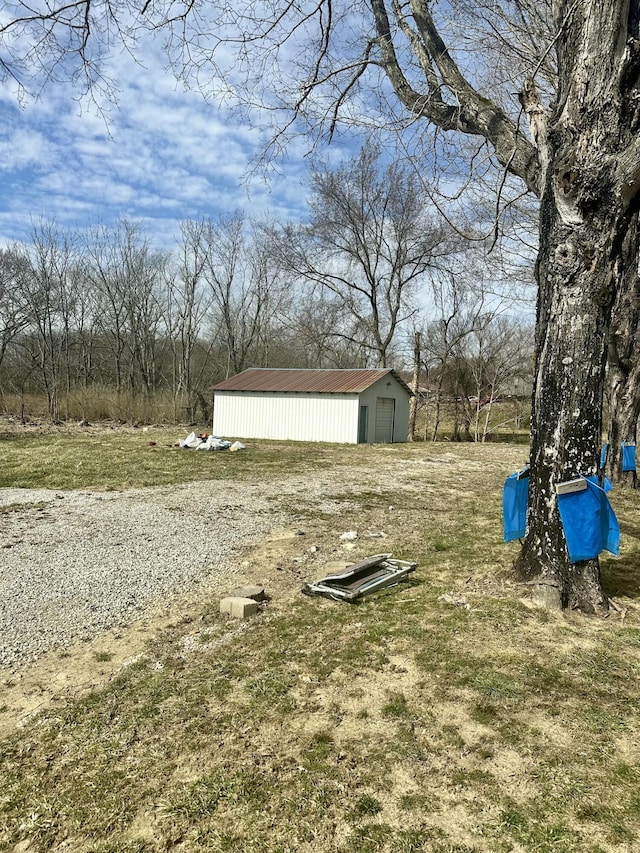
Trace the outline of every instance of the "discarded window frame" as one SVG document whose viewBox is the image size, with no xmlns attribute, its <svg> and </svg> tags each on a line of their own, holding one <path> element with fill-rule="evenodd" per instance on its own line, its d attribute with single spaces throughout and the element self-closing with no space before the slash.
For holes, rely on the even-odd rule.
<svg viewBox="0 0 640 853">
<path fill-rule="evenodd" d="M 343 601 L 352 602 L 383 588 L 393 586 L 406 579 L 408 574 L 416 569 L 418 563 L 392 559 L 392 553 L 373 555 L 359 563 L 350 566 L 341 572 L 325 576 L 317 581 L 305 585 L 302 589 L 303 594 L 311 596 L 321 596 Z"/>
</svg>

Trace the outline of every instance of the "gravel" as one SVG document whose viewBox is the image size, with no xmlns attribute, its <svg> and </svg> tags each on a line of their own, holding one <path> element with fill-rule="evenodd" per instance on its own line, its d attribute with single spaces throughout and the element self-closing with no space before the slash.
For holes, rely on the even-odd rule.
<svg viewBox="0 0 640 853">
<path fill-rule="evenodd" d="M 338 516 L 358 503 L 360 490 L 377 491 L 385 480 L 398 488 L 415 489 L 408 472 L 398 480 L 398 461 L 391 455 L 357 468 L 308 469 L 305 473 L 252 482 L 200 481 L 178 485 L 109 492 L 0 489 L 0 669 L 12 669 L 53 649 L 61 650 L 79 640 L 88 640 L 105 631 L 128 624 L 141 614 L 155 611 L 197 587 L 225 592 L 247 581 L 242 570 L 243 550 L 263 541 L 271 530 L 288 527 L 295 529 L 298 507 Z M 336 519 L 336 538 L 344 530 Z"/>
<path fill-rule="evenodd" d="M 184 485 L 117 492 L 58 492 L 46 490 L 0 489 L 0 669 L 35 660 L 47 650 L 64 648 L 74 642 L 89 639 L 103 631 L 129 623 L 133 617 L 203 583 L 236 584 L 240 549 L 261 542 L 272 528 L 284 526 L 291 520 L 275 508 L 264 487 L 243 483 L 196 482 Z"/>
</svg>

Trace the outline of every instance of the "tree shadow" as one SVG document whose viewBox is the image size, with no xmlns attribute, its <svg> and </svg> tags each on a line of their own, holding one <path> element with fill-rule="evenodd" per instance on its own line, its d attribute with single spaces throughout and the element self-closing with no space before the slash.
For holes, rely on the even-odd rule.
<svg viewBox="0 0 640 853">
<path fill-rule="evenodd" d="M 640 524 L 631 524 L 626 521 L 619 521 L 621 533 L 625 536 L 637 540 L 640 544 Z"/>
<path fill-rule="evenodd" d="M 603 558 L 601 565 L 602 586 L 607 596 L 614 597 L 622 596 L 634 599 L 640 599 L 640 554 L 637 550 L 618 558 Z"/>
</svg>

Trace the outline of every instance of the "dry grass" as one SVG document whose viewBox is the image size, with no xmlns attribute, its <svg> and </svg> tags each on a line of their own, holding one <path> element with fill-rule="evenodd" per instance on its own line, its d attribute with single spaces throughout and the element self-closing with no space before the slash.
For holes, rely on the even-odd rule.
<svg viewBox="0 0 640 853">
<path fill-rule="evenodd" d="M 626 618 L 590 619 L 572 613 L 554 617 L 529 607 L 526 588 L 513 583 L 508 569 L 517 547 L 501 544 L 500 489 L 504 476 L 520 465 L 525 448 L 512 446 L 411 446 L 348 448 L 261 445 L 244 456 L 241 470 L 223 476 L 277 477 L 313 464 L 344 472 L 345 492 L 332 495 L 336 513 L 321 513 L 310 497 L 293 507 L 308 536 L 285 539 L 276 558 L 267 545 L 251 557 L 252 571 L 268 580 L 273 597 L 263 614 L 234 630 L 217 614 L 217 601 L 193 602 L 188 617 L 158 631 L 142 656 L 99 689 L 45 711 L 1 742 L 0 849 L 115 853 L 259 851 L 263 853 L 368 853 L 372 851 L 452 853 L 632 853 L 640 848 L 640 643 L 637 493 L 614 495 L 624 534 L 621 559 L 603 561 L 604 581 L 626 609 Z M 300 596 L 300 585 L 319 570 L 306 551 L 311 541 L 328 556 L 347 528 L 362 531 L 355 555 L 372 548 L 419 560 L 419 569 L 408 583 L 352 606 Z M 148 446 L 129 446 L 128 469 L 131 482 L 146 482 Z M 351 492 L 360 470 L 380 470 L 379 487 Z M 175 477 L 196 474 L 167 461 L 177 455 L 167 449 L 152 458 Z M 44 436 L 12 445 L 13 453 L 37 455 Z M 367 529 L 386 532 L 385 540 L 365 540 Z M 76 459 L 89 464 L 83 442 L 75 445 Z M 222 453 L 197 463 L 221 465 Z"/>
<path fill-rule="evenodd" d="M 92 422 L 111 421 L 121 424 L 146 423 L 177 423 L 184 421 L 186 413 L 186 401 L 180 397 L 176 398 L 169 392 L 156 392 L 149 395 L 135 394 L 125 391 L 117 393 L 112 386 L 93 385 L 87 388 L 80 387 L 60 396 L 59 417 L 64 421 L 79 421 L 86 419 Z M 0 398 L 0 411 L 28 422 L 48 419 L 47 399 L 43 395 L 27 394 L 23 397 L 19 395 L 3 392 Z"/>
<path fill-rule="evenodd" d="M 39 425 L 26 430 L 15 428 L 3 432 L 0 424 L 0 487 L 71 489 L 85 488 L 116 489 L 138 486 L 166 485 L 188 481 L 250 476 L 257 471 L 263 476 L 283 474 L 292 466 L 312 465 L 319 466 L 330 465 L 336 450 L 330 446 L 320 445 L 310 447 L 263 442 L 251 442 L 251 453 L 197 452 L 181 449 L 177 443 L 191 431 L 189 427 L 148 426 L 139 428 L 97 425 L 86 427 L 64 425 L 56 428 Z"/>
</svg>

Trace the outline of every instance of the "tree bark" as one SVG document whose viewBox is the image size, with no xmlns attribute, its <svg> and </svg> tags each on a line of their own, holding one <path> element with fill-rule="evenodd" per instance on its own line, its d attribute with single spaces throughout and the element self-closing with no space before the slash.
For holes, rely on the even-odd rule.
<svg viewBox="0 0 640 853">
<path fill-rule="evenodd" d="M 638 488 L 637 472 L 622 472 L 622 441 L 636 443 L 638 419 L 640 415 L 640 353 L 638 349 L 640 342 L 640 277 L 638 273 L 638 260 L 640 252 L 640 239 L 637 214 L 627 233 L 623 246 L 626 257 L 625 275 L 613 309 L 612 325 L 609 340 L 608 365 L 608 394 L 609 410 L 607 438 L 609 446 L 605 468 L 605 472 L 615 485 Z"/>
<path fill-rule="evenodd" d="M 539 288 L 536 349 L 537 358 L 532 410 L 530 495 L 528 532 L 516 568 L 522 577 L 539 579 L 556 585 L 561 605 L 595 613 L 606 608 L 606 598 L 601 590 L 598 560 L 570 565 L 557 505 L 555 487 L 561 482 L 597 473 L 599 463 L 602 403 L 609 330 L 609 319 L 620 265 L 623 261 L 621 247 L 627 219 L 620 212 L 601 210 L 592 226 L 582 233 L 582 229 L 565 225 L 558 215 L 551 194 L 543 199 L 543 237 L 539 259 Z"/>
<path fill-rule="evenodd" d="M 532 83 L 522 94 L 523 105 L 532 122 L 543 178 L 540 218 L 540 247 L 537 264 L 538 293 L 535 378 L 532 407 L 528 530 L 515 568 L 520 576 L 551 589 L 557 605 L 594 613 L 606 611 L 608 604 L 601 586 L 598 559 L 570 564 L 556 498 L 557 483 L 598 473 L 605 371 L 612 308 L 626 269 L 625 238 L 633 215 L 631 186 L 637 179 L 638 164 L 628 159 L 638 124 L 634 97 L 637 91 L 637 42 L 626 38 L 624 3 L 597 4 L 584 1 L 574 4 L 572 26 L 558 37 L 559 83 L 557 98 L 549 119 L 539 108 Z"/>
</svg>

